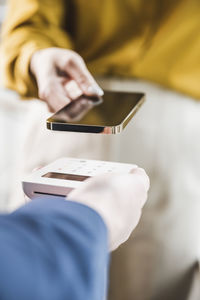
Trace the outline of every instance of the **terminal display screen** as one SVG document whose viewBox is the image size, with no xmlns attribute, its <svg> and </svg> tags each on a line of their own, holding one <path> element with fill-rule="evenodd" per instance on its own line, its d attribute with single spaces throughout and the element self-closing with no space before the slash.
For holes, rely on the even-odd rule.
<svg viewBox="0 0 200 300">
<path fill-rule="evenodd" d="M 42 176 L 43 177 L 55 179 L 69 180 L 76 181 L 83 181 L 89 178 L 90 178 L 90 176 L 86 176 L 73 174 L 60 173 L 56 172 L 49 172 Z"/>
</svg>

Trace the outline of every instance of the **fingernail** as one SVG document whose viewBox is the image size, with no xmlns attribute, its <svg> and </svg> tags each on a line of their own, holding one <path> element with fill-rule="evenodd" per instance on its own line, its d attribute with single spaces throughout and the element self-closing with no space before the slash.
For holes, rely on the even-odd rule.
<svg viewBox="0 0 200 300">
<path fill-rule="evenodd" d="M 104 91 L 97 85 L 92 85 L 94 86 L 90 86 L 88 89 L 88 93 L 94 95 L 103 96 L 104 95 Z"/>
<path fill-rule="evenodd" d="M 73 90 L 75 91 L 71 91 L 70 94 L 70 95 L 72 99 L 76 99 L 80 97 L 82 95 L 82 91 L 80 90 Z"/>
</svg>

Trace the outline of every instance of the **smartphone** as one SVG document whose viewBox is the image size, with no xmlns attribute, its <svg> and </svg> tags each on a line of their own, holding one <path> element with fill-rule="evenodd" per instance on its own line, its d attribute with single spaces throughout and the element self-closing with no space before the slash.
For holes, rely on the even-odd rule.
<svg viewBox="0 0 200 300">
<path fill-rule="evenodd" d="M 112 134 L 116 134 L 121 132 L 127 125 L 144 102 L 146 96 L 142 93 L 124 92 L 108 91 L 104 91 L 104 96 L 100 98 L 95 96 L 91 97 L 83 95 L 66 106 L 47 119 L 47 128 L 50 130 L 64 131 L 79 132 L 91 133 Z"/>
</svg>

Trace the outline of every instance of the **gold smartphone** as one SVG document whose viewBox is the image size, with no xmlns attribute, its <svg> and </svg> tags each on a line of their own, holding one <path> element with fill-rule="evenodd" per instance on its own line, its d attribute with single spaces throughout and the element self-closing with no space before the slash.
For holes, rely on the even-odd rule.
<svg viewBox="0 0 200 300">
<path fill-rule="evenodd" d="M 104 96 L 101 98 L 95 97 L 91 97 L 83 95 L 66 106 L 47 119 L 47 128 L 51 130 L 63 131 L 80 132 L 91 133 L 112 134 L 116 134 L 122 132 L 122 131 L 130 121 L 141 106 L 145 99 L 145 95 L 142 93 L 124 92 L 108 91 L 104 91 Z"/>
</svg>

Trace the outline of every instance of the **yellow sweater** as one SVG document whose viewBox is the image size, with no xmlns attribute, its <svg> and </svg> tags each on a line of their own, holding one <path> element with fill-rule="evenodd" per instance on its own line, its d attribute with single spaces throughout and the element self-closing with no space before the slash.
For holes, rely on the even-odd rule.
<svg viewBox="0 0 200 300">
<path fill-rule="evenodd" d="M 156 82 L 165 86 L 190 95 L 200 99 L 200 0 L 88 0 L 9 0 L 7 14 L 2 33 L 1 61 L 4 85 L 19 92 L 22 96 L 37 96 L 37 91 L 35 82 L 29 71 L 30 58 L 36 50 L 49 47 L 71 48 L 78 52 L 85 60 L 91 72 L 98 75 L 106 74 L 140 78 Z"/>
</svg>

